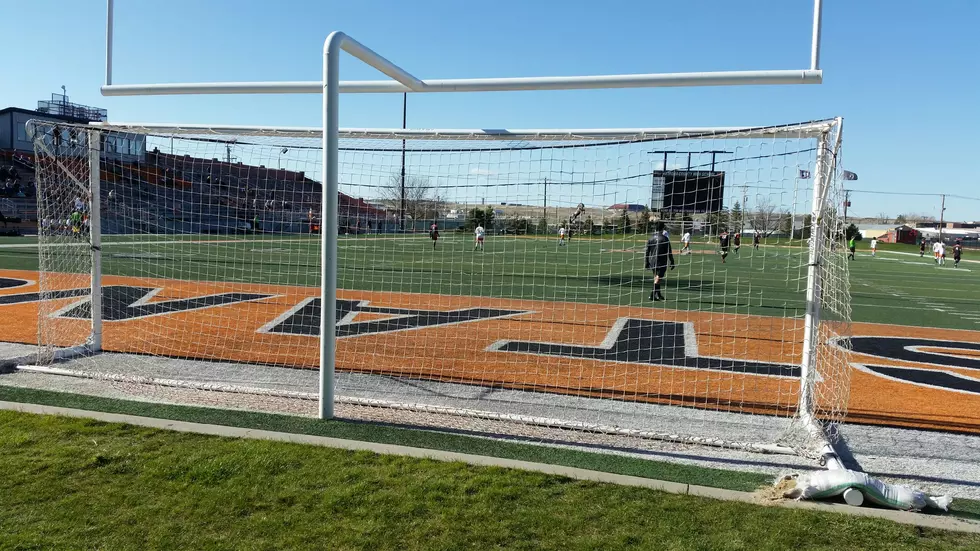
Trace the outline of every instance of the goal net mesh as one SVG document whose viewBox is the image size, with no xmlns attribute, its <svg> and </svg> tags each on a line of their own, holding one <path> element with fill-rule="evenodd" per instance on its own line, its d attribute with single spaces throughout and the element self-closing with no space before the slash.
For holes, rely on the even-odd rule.
<svg viewBox="0 0 980 551">
<path fill-rule="evenodd" d="M 841 219 L 840 149 L 834 120 L 784 126 L 739 130 L 574 132 L 341 131 L 339 150 L 336 397 L 337 416 L 577 442 L 636 443 L 650 438 L 760 448 L 773 444 L 807 456 L 823 438 L 801 426 L 811 415 L 827 425 L 841 422 L 847 412 L 849 295 Z M 71 380 L 72 388 L 126 398 L 314 414 L 319 365 L 321 232 L 332 227 L 321 208 L 322 142 L 318 131 L 191 128 L 86 127 L 33 123 L 41 231 L 37 321 L 18 330 L 49 353 L 37 357 L 44 377 Z M 92 266 L 101 264 L 101 352 L 61 358 L 51 352 L 92 347 Z M 813 300 L 820 305 L 809 369 L 802 370 L 810 264 L 815 264 Z M 674 260 L 647 263 L 647 239 L 665 231 Z M 96 195 L 101 245 L 93 248 L 91 223 Z M 662 301 L 652 293 L 658 266 L 663 268 Z M 822 182 L 827 193 L 815 197 L 814 186 Z"/>
</svg>

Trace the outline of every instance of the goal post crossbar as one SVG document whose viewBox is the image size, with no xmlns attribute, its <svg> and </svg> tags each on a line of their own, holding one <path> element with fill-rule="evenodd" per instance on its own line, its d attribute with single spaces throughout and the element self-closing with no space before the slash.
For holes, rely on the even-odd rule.
<svg viewBox="0 0 980 551">
<path fill-rule="evenodd" d="M 360 138 L 407 139 L 422 138 L 431 140 L 446 139 L 468 139 L 548 141 L 579 138 L 584 139 L 628 139 L 638 141 L 673 140 L 682 138 L 693 139 L 710 134 L 712 139 L 773 138 L 821 137 L 838 123 L 837 118 L 789 124 L 760 127 L 700 127 L 559 129 L 463 129 L 339 128 L 338 132 L 342 137 Z M 186 123 L 127 122 L 113 121 L 106 123 L 99 122 L 89 123 L 93 127 L 107 127 L 116 130 L 139 132 L 182 133 L 198 133 L 202 135 L 272 135 L 286 137 L 321 137 L 322 127 L 259 126 Z"/>
<path fill-rule="evenodd" d="M 332 48 L 341 49 L 393 79 L 378 81 L 337 81 L 337 91 L 341 93 L 478 92 L 670 87 L 821 84 L 824 77 L 819 62 L 822 28 L 822 0 L 814 0 L 810 66 L 806 69 L 729 71 L 568 76 L 518 77 L 459 79 L 420 79 L 344 33 L 337 31 L 330 34 L 324 42 L 324 56 Z M 105 84 L 100 88 L 104 96 L 235 94 L 322 94 L 329 80 L 325 73 L 321 81 L 235 82 L 113 84 L 114 0 L 107 0 Z"/>
</svg>

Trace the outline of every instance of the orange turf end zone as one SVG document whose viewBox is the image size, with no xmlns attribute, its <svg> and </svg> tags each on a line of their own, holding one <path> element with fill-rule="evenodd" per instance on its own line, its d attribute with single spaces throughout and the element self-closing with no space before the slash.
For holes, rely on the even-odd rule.
<svg viewBox="0 0 980 551">
<path fill-rule="evenodd" d="M 433 310 L 487 307 L 529 311 L 509 317 L 342 338 L 337 345 L 338 370 L 395 375 L 432 380 L 699 407 L 787 415 L 795 408 L 799 384 L 796 379 L 486 350 L 499 340 L 524 340 L 594 346 L 603 340 L 617 319 L 624 317 L 693 323 L 699 355 L 793 364 L 800 362 L 803 322 L 799 319 L 682 311 L 668 309 L 474 297 L 338 290 L 338 298 L 370 301 L 371 306 Z M 318 346 L 315 337 L 260 332 L 261 328 L 318 292 L 316 288 L 218 282 L 201 282 L 105 276 L 104 285 L 128 285 L 163 288 L 149 302 L 228 292 L 266 293 L 275 296 L 262 300 L 104 324 L 104 350 L 315 368 L 318 363 Z M 851 383 L 847 422 L 901 426 L 980 434 L 980 394 L 924 386 L 887 378 L 856 367 L 850 371 Z M 0 341 L 37 344 L 39 305 L 35 302 L 0 306 L 3 325 Z M 57 318 L 46 324 L 58 345 L 81 344 L 88 332 L 88 321 Z M 851 363 L 915 367 L 949 372 L 976 379 L 969 369 L 912 363 L 853 353 Z M 917 337 L 980 343 L 980 332 L 915 327 Z M 853 323 L 852 334 L 866 336 L 908 336 L 912 330 L 905 326 Z M 0 277 L 25 279 L 35 283 L 16 288 L 0 289 L 0 296 L 38 291 L 38 273 L 0 269 Z M 43 307 L 47 313 L 81 300 L 77 298 L 52 301 Z M 388 315 L 360 312 L 353 321 L 384 319 Z M 976 358 L 969 350 L 922 349 Z M 73 276 L 57 287 L 70 289 Z"/>
</svg>

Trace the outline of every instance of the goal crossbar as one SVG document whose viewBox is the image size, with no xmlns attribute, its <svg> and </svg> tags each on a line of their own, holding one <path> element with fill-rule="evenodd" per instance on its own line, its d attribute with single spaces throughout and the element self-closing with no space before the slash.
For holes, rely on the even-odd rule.
<svg viewBox="0 0 980 551">
<path fill-rule="evenodd" d="M 637 141 L 675 140 L 680 138 L 695 139 L 710 133 L 712 139 L 773 138 L 821 137 L 838 123 L 836 119 L 829 119 L 763 127 L 679 127 L 657 128 L 527 129 L 464 129 L 338 128 L 338 132 L 346 137 L 394 139 L 405 139 L 421 138 L 433 140 L 462 138 L 469 139 L 523 140 L 540 141 L 575 139 L 628 139 Z M 198 132 L 202 135 L 273 135 L 283 137 L 319 137 L 323 130 L 319 127 L 261 126 L 187 123 L 127 122 L 114 121 L 109 123 L 91 122 L 92 128 L 105 127 L 120 130 L 141 132 L 182 133 Z"/>
<path fill-rule="evenodd" d="M 672 87 L 821 84 L 824 77 L 819 67 L 822 20 L 822 0 L 814 0 L 810 66 L 806 69 L 621 74 L 605 75 L 521 77 L 453 79 L 420 79 L 346 34 L 338 31 L 331 33 L 324 42 L 324 56 L 332 49 L 343 50 L 392 79 L 377 81 L 338 81 L 337 88 L 338 93 L 481 92 Z M 325 72 L 322 81 L 229 82 L 113 84 L 114 0 L 107 0 L 106 55 L 106 76 L 100 93 L 107 96 L 234 94 L 322 94 L 330 82 Z"/>
</svg>

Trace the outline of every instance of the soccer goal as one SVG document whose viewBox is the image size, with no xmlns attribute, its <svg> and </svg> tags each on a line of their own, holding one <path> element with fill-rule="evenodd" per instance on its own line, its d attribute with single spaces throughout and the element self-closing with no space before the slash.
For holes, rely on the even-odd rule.
<svg viewBox="0 0 980 551">
<path fill-rule="evenodd" d="M 841 119 L 763 127 L 581 130 L 343 130 L 338 127 L 340 94 L 592 89 L 638 87 L 820 84 L 821 1 L 815 0 L 810 64 L 807 69 L 478 79 L 419 79 L 341 32 L 325 39 L 321 81 L 117 84 L 113 82 L 113 0 L 108 0 L 105 95 L 306 93 L 322 95 L 322 127 L 313 129 L 184 124 L 30 124 L 37 160 L 40 274 L 24 274 L 24 292 L 4 295 L 5 303 L 37 308 L 12 331 L 20 341 L 39 343 L 40 352 L 18 363 L 50 388 L 136 399 L 370 420 L 560 442 L 641 448 L 653 441 L 690 443 L 832 458 L 833 426 L 846 416 L 849 381 L 847 349 L 849 294 L 841 221 Z M 340 81 L 341 51 L 381 71 L 388 81 Z"/>
<path fill-rule="evenodd" d="M 312 414 L 326 400 L 336 416 L 584 443 L 668 440 L 819 457 L 829 442 L 825 426 L 841 422 L 847 410 L 849 370 L 842 343 L 849 327 L 847 268 L 842 245 L 839 119 L 761 128 L 584 131 L 342 130 L 338 132 L 336 206 L 324 205 L 321 130 L 105 125 L 90 127 L 34 122 L 41 227 L 37 334 L 44 353 L 22 369 L 109 386 L 112 396 Z M 646 240 L 654 233 L 667 232 L 675 268 L 664 270 L 663 301 L 651 301 L 654 272 L 647 263 Z M 334 317 L 322 316 L 324 257 L 336 281 Z M 326 344 L 336 345 L 331 377 L 321 364 Z M 335 229 L 323 217 L 333 210 Z M 323 250 L 329 234 L 336 248 Z"/>
</svg>

